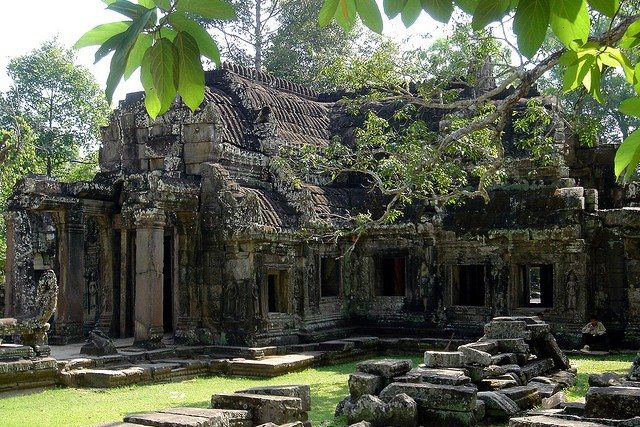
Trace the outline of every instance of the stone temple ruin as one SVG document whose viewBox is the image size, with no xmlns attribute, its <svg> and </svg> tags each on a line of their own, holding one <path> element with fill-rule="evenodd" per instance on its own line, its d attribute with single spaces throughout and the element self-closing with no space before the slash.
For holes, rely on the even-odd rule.
<svg viewBox="0 0 640 427">
<path fill-rule="evenodd" d="M 128 95 L 103 131 L 99 174 L 90 182 L 63 183 L 40 176 L 26 176 L 16 187 L 6 214 L 8 237 L 6 317 L 15 318 L 33 312 L 37 280 L 51 268 L 59 281 L 58 302 L 49 333 L 52 344 L 80 341 L 96 328 L 111 337 L 134 337 L 137 345 L 160 348 L 163 335 L 172 333 L 176 342 L 242 345 L 296 344 L 357 334 L 478 338 L 485 323 L 495 316 L 531 316 L 543 310 L 561 345 L 577 346 L 582 325 L 593 312 L 606 324 L 613 345 L 640 346 L 640 215 L 637 188 L 617 186 L 613 173 L 614 147 L 578 148 L 558 118 L 554 124 L 557 163 L 536 167 L 507 131 L 508 181 L 491 191 L 491 201 L 472 200 L 418 222 L 378 228 L 367 234 L 345 258 L 351 239 L 328 243 L 312 237 L 314 226 L 338 215 L 380 206 L 375 197 L 357 182 L 305 182 L 296 187 L 286 172 L 270 161 L 281 147 L 295 148 L 305 143 L 325 145 L 336 135 L 350 139 L 363 118 L 348 114 L 338 95 L 319 94 L 289 82 L 234 65 L 207 73 L 206 102 L 195 114 L 177 100 L 167 115 L 152 121 L 145 113 L 141 94 Z M 434 112 L 433 127 L 437 131 L 440 119 Z"/>
</svg>

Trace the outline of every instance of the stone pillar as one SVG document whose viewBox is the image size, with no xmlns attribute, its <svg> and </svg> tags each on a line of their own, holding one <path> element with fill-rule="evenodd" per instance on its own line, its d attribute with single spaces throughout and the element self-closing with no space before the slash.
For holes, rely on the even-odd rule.
<svg viewBox="0 0 640 427">
<path fill-rule="evenodd" d="M 97 215 L 96 220 L 98 228 L 100 246 L 100 313 L 96 327 L 111 336 L 115 335 L 117 331 L 113 330 L 114 324 L 113 320 L 116 315 L 114 311 L 114 240 L 112 230 L 111 222 L 107 216 L 103 215 Z"/>
<path fill-rule="evenodd" d="M 33 267 L 33 250 L 30 219 L 25 211 L 10 211 L 5 214 L 5 221 L 7 233 L 6 241 L 7 247 L 5 270 L 6 275 L 5 294 L 5 316 L 10 317 L 28 315 L 33 311 L 36 292 Z"/>
<path fill-rule="evenodd" d="M 84 266 L 84 227 L 82 211 L 73 207 L 66 210 L 52 213 L 56 224 L 58 241 L 58 260 L 59 268 L 58 279 L 59 287 L 58 300 L 53 331 L 51 340 L 58 344 L 64 344 L 75 341 L 83 340 L 83 298 L 85 285 Z"/>
<path fill-rule="evenodd" d="M 134 336 L 136 344 L 149 348 L 158 348 L 163 347 L 162 341 L 163 333 L 163 274 L 164 252 L 164 237 L 165 215 L 163 211 L 158 209 L 139 210 L 134 213 L 136 229 L 136 254 L 135 307 L 135 313 Z"/>
</svg>

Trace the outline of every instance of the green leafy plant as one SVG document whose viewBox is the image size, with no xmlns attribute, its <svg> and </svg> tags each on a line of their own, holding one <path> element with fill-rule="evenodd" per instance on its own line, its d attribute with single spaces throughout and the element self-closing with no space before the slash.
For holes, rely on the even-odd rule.
<svg viewBox="0 0 640 427">
<path fill-rule="evenodd" d="M 181 96 L 184 103 L 194 111 L 204 100 L 204 73 L 201 60 L 202 55 L 219 65 L 220 57 L 218 47 L 213 39 L 194 18 L 229 20 L 235 18 L 235 12 L 230 4 L 222 0 L 140 0 L 136 3 L 125 0 L 103 0 L 108 9 L 124 15 L 128 20 L 99 25 L 85 34 L 76 42 L 75 48 L 100 45 L 95 55 L 96 63 L 113 52 L 106 89 L 107 100 L 111 102 L 115 89 L 123 77 L 129 78 L 136 69 L 141 68 L 141 81 L 146 92 L 145 103 L 148 113 L 154 118 L 168 110 L 177 94 Z"/>
</svg>

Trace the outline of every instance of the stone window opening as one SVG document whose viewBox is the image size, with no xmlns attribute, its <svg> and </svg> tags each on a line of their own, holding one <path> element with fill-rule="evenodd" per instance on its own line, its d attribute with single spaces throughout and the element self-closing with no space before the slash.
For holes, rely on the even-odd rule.
<svg viewBox="0 0 640 427">
<path fill-rule="evenodd" d="M 485 265 L 458 265 L 452 267 L 452 299 L 453 305 L 462 306 L 485 306 L 486 269 Z"/>
<path fill-rule="evenodd" d="M 288 296 L 289 282 L 288 273 L 286 270 L 268 269 L 267 274 L 264 295 L 266 299 L 266 308 L 268 313 L 289 313 L 289 300 Z"/>
<path fill-rule="evenodd" d="M 320 260 L 320 270 L 319 274 L 321 293 L 321 297 L 338 297 L 340 294 L 341 272 L 341 264 L 339 260 L 333 257 L 322 257 Z"/>
<path fill-rule="evenodd" d="M 541 265 L 524 265 L 520 266 L 520 272 L 521 286 L 523 298 L 523 306 L 528 307 L 553 307 L 553 269 L 552 265 Z"/>
<path fill-rule="evenodd" d="M 376 294 L 379 296 L 405 296 L 406 288 L 406 261 L 404 256 L 396 256 L 392 257 L 383 257 L 378 260 L 378 276 Z"/>
</svg>

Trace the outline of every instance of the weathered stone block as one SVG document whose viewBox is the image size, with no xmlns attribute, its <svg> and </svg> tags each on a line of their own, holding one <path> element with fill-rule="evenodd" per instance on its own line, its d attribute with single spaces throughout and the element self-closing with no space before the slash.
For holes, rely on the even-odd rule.
<svg viewBox="0 0 640 427">
<path fill-rule="evenodd" d="M 570 420 L 555 417 L 540 415 L 536 415 L 536 416 L 513 418 L 509 421 L 509 427 L 605 427 L 605 424 L 584 421 L 580 421 L 573 419 L 568 419 Z"/>
<path fill-rule="evenodd" d="M 350 394 L 355 401 L 364 395 L 377 395 L 384 388 L 384 381 L 381 376 L 362 372 L 356 372 L 351 374 L 348 381 Z"/>
<path fill-rule="evenodd" d="M 536 387 L 528 385 L 526 386 L 520 386 L 502 389 L 498 391 L 511 399 L 518 405 L 520 409 L 525 410 L 530 409 L 541 404 L 541 398 Z"/>
<path fill-rule="evenodd" d="M 445 368 L 452 368 L 459 367 L 463 366 L 463 356 L 461 352 L 430 351 L 426 351 L 424 354 L 424 364 L 429 368 L 434 368 L 438 367 Z"/>
<path fill-rule="evenodd" d="M 528 384 L 537 388 L 541 398 L 548 398 L 560 391 L 563 388 L 559 384 L 555 383 L 544 383 L 532 381 Z"/>
<path fill-rule="evenodd" d="M 293 397 L 301 399 L 302 405 L 302 410 L 307 412 L 311 410 L 310 385 L 282 385 L 280 386 L 270 386 L 256 387 L 244 390 L 236 391 L 239 393 L 265 395 L 278 396 Z"/>
<path fill-rule="evenodd" d="M 490 365 L 485 368 L 485 378 L 496 378 L 506 374 L 507 370 L 504 366 Z"/>
<path fill-rule="evenodd" d="M 215 409 L 232 409 L 247 410 L 251 411 L 254 424 L 260 424 L 268 422 L 273 422 L 279 424 L 298 421 L 306 419 L 306 413 L 303 411 L 301 399 L 292 397 L 261 395 L 238 393 L 231 394 L 214 394 L 211 399 L 211 406 Z"/>
<path fill-rule="evenodd" d="M 250 411 L 240 410 L 211 409 L 184 407 L 180 407 L 176 408 L 168 408 L 157 412 L 172 414 L 204 418 L 208 420 L 208 426 L 215 427 L 252 427 L 252 415 Z"/>
<path fill-rule="evenodd" d="M 418 409 L 416 401 L 406 394 L 398 394 L 389 401 L 387 409 L 387 425 L 397 427 L 413 427 L 417 426 L 418 420 Z"/>
<path fill-rule="evenodd" d="M 388 425 L 387 420 L 387 404 L 376 396 L 368 395 L 364 395 L 353 404 L 348 407 L 345 412 L 346 418 L 349 423 L 353 423 L 361 421 L 366 421 L 375 427 L 380 427 Z"/>
<path fill-rule="evenodd" d="M 494 318 L 492 321 L 485 325 L 484 329 L 485 339 L 505 339 L 522 338 L 527 340 L 531 338 L 531 331 L 528 330 L 525 321 L 519 320 L 506 320 L 509 318 Z"/>
<path fill-rule="evenodd" d="M 356 371 L 361 372 L 378 375 L 387 380 L 397 376 L 406 374 L 412 367 L 412 361 L 404 359 L 382 359 L 380 360 L 371 360 L 359 363 L 356 368 Z"/>
<path fill-rule="evenodd" d="M 502 365 L 517 364 L 517 358 L 515 354 L 513 353 L 500 353 L 493 356 L 492 355 L 491 361 L 492 365 Z"/>
<path fill-rule="evenodd" d="M 433 384 L 456 385 L 462 385 L 470 383 L 471 381 L 470 377 L 466 376 L 463 370 L 451 369 L 447 369 L 427 368 L 422 365 L 413 369 L 407 373 L 407 376 L 416 376 L 419 380 Z"/>
<path fill-rule="evenodd" d="M 465 347 L 470 348 L 492 354 L 492 355 L 496 354 L 499 348 L 498 346 L 498 342 L 494 340 L 485 340 L 481 339 L 479 341 L 462 345 L 458 347 L 459 352 L 461 347 Z"/>
<path fill-rule="evenodd" d="M 418 418 L 420 425 L 428 426 L 449 427 L 464 427 L 477 425 L 477 416 L 475 411 L 466 411 L 462 412 L 456 411 L 441 410 L 424 408 L 419 407 L 418 414 Z"/>
<path fill-rule="evenodd" d="M 540 358 L 552 358 L 557 369 L 566 369 L 570 368 L 570 364 L 569 360 L 559 347 L 554 336 L 549 332 L 543 334 L 537 339 L 535 341 L 535 346 L 537 350 L 537 356 Z"/>
<path fill-rule="evenodd" d="M 535 360 L 528 363 L 522 367 L 522 371 L 528 382 L 532 378 L 541 375 L 554 369 L 555 364 L 552 359 L 548 358 L 547 359 Z"/>
<path fill-rule="evenodd" d="M 183 148 L 184 152 L 184 160 L 186 164 L 192 164 L 204 162 L 209 160 L 210 155 L 212 147 L 210 142 L 199 142 L 197 143 L 185 143 Z"/>
<path fill-rule="evenodd" d="M 458 346 L 458 351 L 462 353 L 462 357 L 465 365 L 487 366 L 491 365 L 491 354 L 487 352 L 479 350 L 475 348 L 464 345 L 459 347 Z"/>
<path fill-rule="evenodd" d="M 380 398 L 385 401 L 389 401 L 395 396 L 399 394 L 404 393 L 411 397 L 418 402 L 419 408 L 440 409 L 454 411 L 473 411 L 475 407 L 477 389 L 473 386 L 454 386 L 424 383 L 417 384 L 399 383 L 392 383 L 380 392 Z"/>
<path fill-rule="evenodd" d="M 190 143 L 211 142 L 215 141 L 216 136 L 216 132 L 215 125 L 213 124 L 197 123 L 199 124 L 189 124 L 183 125 L 182 130 L 183 139 L 185 143 Z"/>
<path fill-rule="evenodd" d="M 541 409 L 552 409 L 559 408 L 561 404 L 566 403 L 566 395 L 562 392 L 557 392 L 552 395 L 548 397 L 542 398 Z"/>
<path fill-rule="evenodd" d="M 498 419 L 506 419 L 511 417 L 521 410 L 514 401 L 505 395 L 491 391 L 485 391 L 477 393 L 477 398 L 485 403 L 485 412 L 487 417 Z"/>
<path fill-rule="evenodd" d="M 498 379 L 500 378 L 492 378 L 490 379 L 484 379 L 478 383 L 478 389 L 484 391 L 493 391 L 518 386 L 518 382 L 511 378 L 503 379 L 505 378 Z"/>
<path fill-rule="evenodd" d="M 617 386 L 621 385 L 622 380 L 621 376 L 613 372 L 607 372 L 600 374 L 590 374 L 588 380 L 589 386 L 600 387 Z"/>
<path fill-rule="evenodd" d="M 505 339 L 497 340 L 498 347 L 501 353 L 528 353 L 530 350 L 530 348 L 523 338 L 513 338 L 511 339 Z"/>
<path fill-rule="evenodd" d="M 612 387 L 590 387 L 586 395 L 585 414 L 587 417 L 600 418 L 623 419 L 640 416 L 640 389 L 633 387 L 610 386 Z"/>
</svg>

